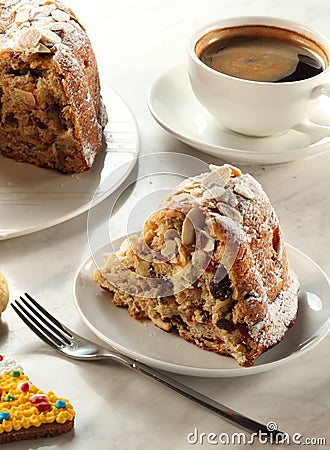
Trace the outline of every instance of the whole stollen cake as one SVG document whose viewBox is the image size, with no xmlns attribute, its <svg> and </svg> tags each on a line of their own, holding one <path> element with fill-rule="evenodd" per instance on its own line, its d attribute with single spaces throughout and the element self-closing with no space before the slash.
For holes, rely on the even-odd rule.
<svg viewBox="0 0 330 450">
<path fill-rule="evenodd" d="M 33 163 L 38 166 L 54 168 L 66 173 L 82 172 L 90 168 L 102 146 L 103 130 L 107 122 L 107 115 L 100 92 L 100 80 L 95 55 L 85 30 L 73 12 L 60 1 L 46 0 L 0 0 L 0 153 L 21 162 Z"/>
<path fill-rule="evenodd" d="M 74 425 L 75 412 L 71 403 L 65 398 L 56 396 L 52 391 L 44 392 L 33 384 L 20 365 L 14 360 L 0 355 L 0 444 L 4 444 L 21 440 L 58 436 L 71 430 Z"/>
<path fill-rule="evenodd" d="M 94 281 L 111 294 L 111 299 L 115 305 L 128 308 L 129 314 L 139 321 L 151 320 L 155 325 L 167 332 L 176 329 L 181 337 L 204 349 L 234 357 L 241 366 L 251 366 L 259 355 L 282 340 L 287 330 L 294 324 L 298 306 L 298 280 L 290 268 L 278 218 L 267 196 L 258 182 L 251 176 L 230 165 L 218 166 L 211 165 L 209 172 L 184 180 L 164 199 L 159 208 L 145 223 L 141 236 L 132 235 L 125 239 L 117 252 L 107 255 L 104 267 L 95 269 Z"/>
</svg>

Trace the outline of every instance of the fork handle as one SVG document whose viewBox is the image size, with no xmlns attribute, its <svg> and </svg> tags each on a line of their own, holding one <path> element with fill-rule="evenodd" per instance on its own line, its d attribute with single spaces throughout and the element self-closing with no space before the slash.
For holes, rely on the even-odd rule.
<svg viewBox="0 0 330 450">
<path fill-rule="evenodd" d="M 207 409 L 230 422 L 251 433 L 257 438 L 259 437 L 259 442 L 265 442 L 266 440 L 272 443 L 282 443 L 286 438 L 287 434 L 278 430 L 274 429 L 270 426 L 268 427 L 228 407 L 177 381 L 169 377 L 164 373 L 152 368 L 124 355 L 116 354 L 108 355 L 113 361 L 114 357 L 119 362 L 152 379 L 162 384 L 178 393 L 184 397 Z M 271 424 L 274 425 L 273 421 Z"/>
</svg>

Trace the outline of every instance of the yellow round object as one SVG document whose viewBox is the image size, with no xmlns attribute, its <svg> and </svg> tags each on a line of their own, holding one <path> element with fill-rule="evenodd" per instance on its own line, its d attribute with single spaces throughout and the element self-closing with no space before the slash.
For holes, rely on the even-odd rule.
<svg viewBox="0 0 330 450">
<path fill-rule="evenodd" d="M 7 281 L 4 275 L 0 272 L 0 315 L 6 309 L 8 302 L 9 298 L 9 294 Z"/>
</svg>

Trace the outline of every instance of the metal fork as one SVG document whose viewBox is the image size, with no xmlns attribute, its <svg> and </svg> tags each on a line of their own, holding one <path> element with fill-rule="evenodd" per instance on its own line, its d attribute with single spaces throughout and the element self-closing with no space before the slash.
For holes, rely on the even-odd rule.
<svg viewBox="0 0 330 450">
<path fill-rule="evenodd" d="M 245 430 L 272 443 L 281 443 L 286 438 L 287 434 L 277 430 L 270 429 L 266 426 L 253 420 L 226 406 L 213 400 L 197 391 L 169 377 L 165 374 L 118 352 L 106 349 L 84 338 L 72 331 L 54 317 L 26 292 L 24 297 L 20 295 L 20 300 L 15 300 L 11 305 L 17 314 L 34 333 L 45 342 L 55 349 L 69 358 L 81 360 L 90 360 L 109 359 L 131 368 L 157 381 L 192 401 Z"/>
</svg>

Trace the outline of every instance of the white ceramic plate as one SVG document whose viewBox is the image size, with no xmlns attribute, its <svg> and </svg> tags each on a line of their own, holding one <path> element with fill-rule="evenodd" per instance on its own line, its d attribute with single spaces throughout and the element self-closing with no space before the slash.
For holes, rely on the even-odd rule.
<svg viewBox="0 0 330 450">
<path fill-rule="evenodd" d="M 104 133 L 106 144 L 106 148 L 99 153 L 92 169 L 81 174 L 65 175 L 53 170 L 36 167 L 30 164 L 20 163 L 0 156 L 0 205 L 1 209 L 0 224 L 0 240 L 6 239 L 34 232 L 66 221 L 84 212 L 88 209 L 97 189 L 97 197 L 93 201 L 94 206 L 112 193 L 126 178 L 134 167 L 139 150 L 139 140 L 137 127 L 133 114 L 121 97 L 108 87 L 102 85 L 102 94 L 109 113 L 109 120 Z M 112 180 L 111 186 L 105 191 L 98 188 L 106 177 Z M 117 170 L 121 166 L 125 170 Z"/>
<path fill-rule="evenodd" d="M 165 333 L 149 322 L 143 324 L 136 321 L 130 316 L 125 309 L 114 306 L 111 302 L 111 297 L 97 286 L 93 284 L 92 275 L 95 267 L 92 257 L 88 258 L 78 270 L 74 284 L 74 292 L 75 302 L 83 320 L 92 331 L 102 340 L 122 353 L 156 368 L 180 374 L 207 377 L 228 377 L 249 375 L 277 368 L 310 350 L 324 338 L 329 330 L 330 322 L 330 286 L 328 278 L 319 266 L 304 254 L 288 245 L 288 252 L 291 265 L 299 277 L 301 284 L 301 292 L 299 298 L 299 310 L 295 326 L 289 330 L 282 342 L 259 357 L 253 367 L 247 368 L 240 367 L 234 359 L 209 352 L 201 349 L 183 340 L 175 333 Z M 106 245 L 93 256 L 98 260 L 107 249 Z M 113 244 L 115 248 L 122 241 L 118 239 Z"/>
<path fill-rule="evenodd" d="M 272 137 L 259 138 L 249 137 L 230 131 L 219 125 L 197 101 L 191 88 L 186 68 L 182 65 L 171 70 L 158 78 L 150 89 L 148 95 L 148 106 L 151 113 L 160 126 L 181 141 L 204 152 L 233 163 L 246 163 L 269 164 L 289 162 L 324 152 L 330 148 L 330 139 L 328 130 L 324 131 L 323 138 L 319 132 L 313 132 L 309 129 L 299 132 L 293 129 L 283 134 Z M 312 118 L 312 123 L 330 126 L 330 99 L 323 96 Z"/>
</svg>

